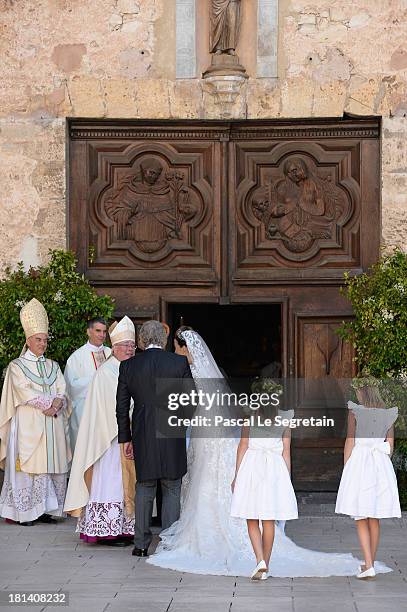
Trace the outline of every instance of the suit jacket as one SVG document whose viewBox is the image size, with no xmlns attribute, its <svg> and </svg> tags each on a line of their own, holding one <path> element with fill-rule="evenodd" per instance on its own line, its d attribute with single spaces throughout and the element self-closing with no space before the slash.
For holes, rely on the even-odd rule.
<svg viewBox="0 0 407 612">
<path fill-rule="evenodd" d="M 185 428 L 173 430 L 167 426 L 169 415 L 185 416 L 185 411 L 171 412 L 168 408 L 168 392 L 173 391 L 173 386 L 169 390 L 167 381 L 159 381 L 159 379 L 174 379 L 191 387 L 192 377 L 187 358 L 156 348 L 150 348 L 121 363 L 116 399 L 116 413 L 118 425 L 118 443 L 133 441 L 137 480 L 142 481 L 162 478 L 175 479 L 181 478 L 187 471 Z M 131 429 L 129 414 L 131 398 L 134 402 Z"/>
</svg>

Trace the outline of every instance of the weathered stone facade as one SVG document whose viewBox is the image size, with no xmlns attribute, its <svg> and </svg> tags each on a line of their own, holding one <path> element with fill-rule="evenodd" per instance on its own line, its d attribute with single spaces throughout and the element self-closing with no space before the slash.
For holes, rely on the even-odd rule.
<svg viewBox="0 0 407 612">
<path fill-rule="evenodd" d="M 0 51 L 2 59 L 0 85 L 0 205 L 1 219 L 0 264 L 13 264 L 22 259 L 28 265 L 44 261 L 49 247 L 65 247 L 66 117 L 125 118 L 220 118 L 220 109 L 203 89 L 201 79 L 175 80 L 175 0 L 25 0 L 0 0 Z M 382 142 L 382 236 L 384 245 L 407 245 L 406 203 L 407 197 L 407 0 L 343 0 L 336 9 L 330 0 L 280 0 L 279 27 L 278 79 L 256 78 L 248 65 L 249 78 L 231 113 L 237 118 L 341 117 L 345 112 L 357 115 L 379 115 L 383 117 Z M 242 34 L 240 58 L 249 57 L 256 43 L 247 32 Z M 248 16 L 255 10 L 256 0 L 243 0 L 244 10 Z"/>
</svg>

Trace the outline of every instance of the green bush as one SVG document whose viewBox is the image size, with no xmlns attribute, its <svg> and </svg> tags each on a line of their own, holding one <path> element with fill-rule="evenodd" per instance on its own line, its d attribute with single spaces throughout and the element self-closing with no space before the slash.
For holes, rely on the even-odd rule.
<svg viewBox="0 0 407 612">
<path fill-rule="evenodd" d="M 398 249 L 391 254 L 382 256 L 378 263 L 373 266 L 369 272 L 353 278 L 345 273 L 345 286 L 342 291 L 352 303 L 355 318 L 350 322 L 343 324 L 339 332 L 342 338 L 351 342 L 355 350 L 355 358 L 359 371 L 378 379 L 380 392 L 387 405 L 399 406 L 399 417 L 396 428 L 396 441 L 394 457 L 394 464 L 397 471 L 402 507 L 407 508 L 407 343 L 407 254 Z"/>
<path fill-rule="evenodd" d="M 0 366 L 3 370 L 11 360 L 19 356 L 25 341 L 23 330 L 21 326 L 19 315 L 22 306 L 35 297 L 43 304 L 47 311 L 49 319 L 49 340 L 47 356 L 55 360 L 63 367 L 70 354 L 85 342 L 86 336 L 86 320 L 99 316 L 108 319 L 112 318 L 114 307 L 113 299 L 109 296 L 99 296 L 84 277 L 76 271 L 76 260 L 73 252 L 60 250 L 50 250 L 50 264 L 36 268 L 31 268 L 28 272 L 24 271 L 23 264 L 18 264 L 16 271 L 6 267 L 3 278 L 0 282 Z"/>
<path fill-rule="evenodd" d="M 345 273 L 345 287 L 342 291 L 348 298 L 352 304 L 355 317 L 353 321 L 343 324 L 340 334 L 343 338 L 352 342 L 355 349 L 355 357 L 359 370 L 367 370 L 373 376 L 377 378 L 405 375 L 407 368 L 407 254 L 397 249 L 393 254 L 384 256 L 372 268 L 370 273 L 352 277 Z"/>
</svg>

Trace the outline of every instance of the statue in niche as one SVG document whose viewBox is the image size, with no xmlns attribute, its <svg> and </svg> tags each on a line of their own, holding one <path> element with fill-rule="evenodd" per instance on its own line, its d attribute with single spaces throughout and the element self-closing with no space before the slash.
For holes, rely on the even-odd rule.
<svg viewBox="0 0 407 612">
<path fill-rule="evenodd" d="M 160 161 L 153 157 L 146 157 L 140 163 L 138 172 L 134 175 L 128 175 L 121 180 L 115 193 L 106 199 L 105 208 L 108 216 L 116 222 L 117 230 L 117 238 L 123 240 L 133 240 L 140 251 L 147 253 L 155 253 L 164 247 L 171 238 L 179 238 L 182 224 L 193 217 L 196 211 L 195 207 L 190 201 L 190 195 L 188 187 L 184 183 L 184 176 L 181 172 L 175 171 L 167 172 L 163 177 L 163 166 Z"/>
<path fill-rule="evenodd" d="M 235 51 L 237 46 L 240 28 L 241 18 L 241 0 L 211 0 L 211 45 L 210 52 L 213 54 L 224 54 L 235 55 Z"/>
<path fill-rule="evenodd" d="M 333 186 L 328 178 L 324 180 L 314 175 L 304 160 L 299 157 L 291 157 L 284 162 L 283 169 L 284 178 L 263 186 L 256 190 L 253 196 L 251 205 L 254 216 L 265 225 L 267 236 L 270 240 L 281 238 L 288 249 L 294 252 L 303 252 L 312 246 L 316 239 L 335 239 L 336 222 L 345 209 L 344 196 L 339 189 Z"/>
</svg>

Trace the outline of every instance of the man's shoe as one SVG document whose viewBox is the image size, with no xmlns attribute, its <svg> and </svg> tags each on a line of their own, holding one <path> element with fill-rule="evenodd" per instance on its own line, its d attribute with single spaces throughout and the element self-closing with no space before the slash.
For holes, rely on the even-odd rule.
<svg viewBox="0 0 407 612">
<path fill-rule="evenodd" d="M 51 516 L 47 514 L 44 514 L 42 515 L 36 519 L 37 522 L 49 524 L 56 524 L 58 521 L 54 518 Z"/>
<path fill-rule="evenodd" d="M 131 544 L 132 544 L 132 542 L 118 539 L 102 539 L 97 542 L 100 546 L 101 545 L 116 547 L 125 547 Z"/>
<path fill-rule="evenodd" d="M 148 549 L 142 549 L 135 547 L 134 548 L 132 552 L 132 556 L 145 557 L 149 556 L 148 555 Z"/>
<path fill-rule="evenodd" d="M 33 526 L 34 524 L 34 522 L 32 521 L 28 521 L 19 523 L 21 526 Z"/>
</svg>

